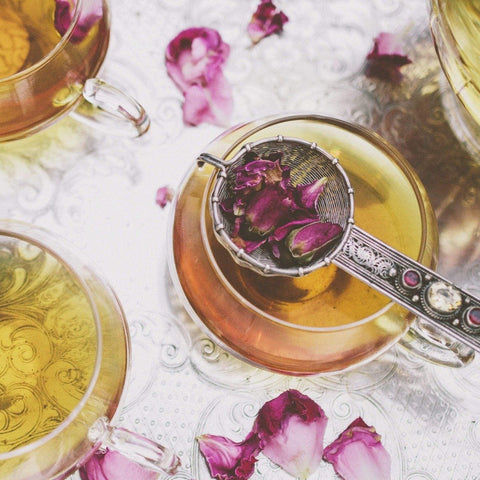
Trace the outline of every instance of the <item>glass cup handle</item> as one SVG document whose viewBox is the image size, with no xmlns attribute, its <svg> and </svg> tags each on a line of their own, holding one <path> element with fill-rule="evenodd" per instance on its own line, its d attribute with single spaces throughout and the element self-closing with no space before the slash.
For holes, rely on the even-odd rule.
<svg viewBox="0 0 480 480">
<path fill-rule="evenodd" d="M 72 112 L 72 116 L 76 119 L 93 127 L 111 133 L 129 137 L 137 137 L 143 135 L 148 129 L 150 125 L 150 119 L 142 105 L 134 99 L 117 88 L 98 78 L 86 79 L 82 92 L 84 101 Z"/>
<path fill-rule="evenodd" d="M 116 451 L 136 463 L 151 470 L 161 473 L 175 474 L 180 464 L 180 460 L 172 450 L 146 438 L 123 428 L 111 426 L 106 418 L 99 418 L 92 426 L 89 431 L 89 439 L 92 443 L 101 447 Z"/>
<path fill-rule="evenodd" d="M 448 367 L 459 368 L 466 366 L 475 358 L 475 351 L 464 344 L 452 338 L 445 333 L 433 329 L 430 323 L 425 321 L 418 316 L 408 330 L 399 341 L 400 345 L 409 351 L 422 358 L 435 364 Z"/>
</svg>

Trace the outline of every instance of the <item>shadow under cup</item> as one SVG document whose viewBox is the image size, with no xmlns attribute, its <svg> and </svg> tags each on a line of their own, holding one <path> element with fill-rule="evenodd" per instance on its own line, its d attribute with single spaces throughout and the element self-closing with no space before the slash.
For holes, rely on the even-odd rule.
<svg viewBox="0 0 480 480">
<path fill-rule="evenodd" d="M 206 333 L 231 353 L 257 366 L 281 373 L 301 375 L 340 371 L 371 360 L 395 344 L 407 331 L 415 316 L 373 289 L 333 265 L 318 270 L 301 278 L 266 277 L 238 265 L 216 238 L 208 208 L 208 199 L 215 175 L 212 166 L 206 165 L 189 172 L 177 196 L 175 212 L 172 221 L 172 253 L 170 265 L 173 278 L 187 311 Z M 205 151 L 228 160 L 247 142 L 279 135 L 301 138 L 317 144 L 338 158 L 347 172 L 355 191 L 355 219 L 358 226 L 401 252 L 431 268 L 435 267 L 438 242 L 436 220 L 425 191 L 414 171 L 395 149 L 367 129 L 334 119 L 315 115 L 292 115 L 263 119 L 231 129 L 209 144 Z"/>
<path fill-rule="evenodd" d="M 88 437 L 90 428 L 101 418 L 111 419 L 118 407 L 126 376 L 129 342 L 124 315 L 114 293 L 105 282 L 92 271 L 90 267 L 44 231 L 31 226 L 14 222 L 0 221 L 0 479 L 41 480 L 57 478 L 71 472 L 95 450 L 95 444 Z"/>
</svg>

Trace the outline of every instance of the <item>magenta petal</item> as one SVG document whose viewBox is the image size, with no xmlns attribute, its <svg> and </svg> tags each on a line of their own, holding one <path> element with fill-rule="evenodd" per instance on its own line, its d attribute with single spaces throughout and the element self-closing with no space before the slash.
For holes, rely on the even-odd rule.
<svg viewBox="0 0 480 480">
<path fill-rule="evenodd" d="M 264 405 L 259 412 L 252 431 L 258 434 L 263 454 L 293 476 L 302 479 L 306 478 L 316 470 L 320 463 L 323 453 L 323 439 L 328 419 L 319 405 L 310 398 L 295 390 L 288 390 Z"/>
<path fill-rule="evenodd" d="M 365 68 L 365 73 L 367 77 L 374 77 L 395 83 L 399 83 L 403 77 L 400 68 L 405 65 L 411 63 L 411 60 L 404 54 L 401 46 L 396 36 L 390 33 L 382 32 L 374 39 L 374 45 L 372 50 L 367 56 L 367 62 Z"/>
<path fill-rule="evenodd" d="M 391 461 L 390 456 L 381 443 L 381 437 L 376 432 L 374 428 L 369 426 L 359 417 L 346 428 L 333 443 L 325 448 L 324 453 L 324 459 L 332 464 L 336 472 L 345 480 L 389 480 L 391 477 Z"/>
<path fill-rule="evenodd" d="M 246 207 L 245 217 L 251 231 L 259 235 L 263 236 L 268 234 L 287 218 L 293 202 L 288 193 L 276 185 L 268 185 L 251 196 Z"/>
<path fill-rule="evenodd" d="M 296 185 L 296 192 L 297 202 L 299 206 L 306 208 L 310 210 L 315 210 L 318 198 L 323 192 L 328 178 L 324 177 L 312 183 L 301 185 Z"/>
<path fill-rule="evenodd" d="M 89 3 L 85 3 L 83 6 L 82 11 L 78 19 L 78 22 L 72 33 L 71 40 L 73 43 L 77 43 L 83 40 L 88 34 L 90 30 L 103 16 L 103 5 L 102 0 L 93 0 Z M 74 8 L 76 4 L 76 0 L 55 0 L 55 5 L 54 22 L 56 30 L 62 35 L 64 35 L 70 26 L 73 18 Z"/>
<path fill-rule="evenodd" d="M 261 1 L 253 15 L 247 27 L 247 31 L 251 40 L 254 44 L 258 43 L 260 40 L 274 33 L 280 33 L 283 29 L 283 25 L 288 22 L 288 17 L 274 5 L 271 0 L 261 0 Z"/>
<path fill-rule="evenodd" d="M 205 434 L 197 438 L 200 450 L 206 460 L 211 476 L 221 480 L 246 480 L 253 474 L 256 457 L 260 450 L 258 442 L 258 438 L 256 434 L 250 433 L 243 442 L 235 442 L 225 437 Z"/>
<path fill-rule="evenodd" d="M 80 468 L 79 472 L 82 480 L 122 480 L 126 479 L 145 480 L 156 480 L 158 477 L 158 473 L 140 466 L 119 453 L 114 451 L 108 451 L 104 454 L 94 454 L 85 465 Z"/>
</svg>

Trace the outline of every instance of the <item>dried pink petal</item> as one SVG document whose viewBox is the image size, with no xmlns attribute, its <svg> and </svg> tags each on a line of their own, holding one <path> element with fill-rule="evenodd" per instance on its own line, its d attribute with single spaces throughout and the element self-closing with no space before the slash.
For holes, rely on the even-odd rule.
<svg viewBox="0 0 480 480">
<path fill-rule="evenodd" d="M 78 22 L 73 31 L 70 40 L 74 43 L 79 43 L 87 36 L 90 30 L 103 16 L 103 5 L 102 0 L 93 0 L 90 2 L 84 2 L 82 5 L 82 10 Z M 70 26 L 72 22 L 76 4 L 76 0 L 55 0 L 54 24 L 57 31 L 62 35 L 64 35 Z"/>
<path fill-rule="evenodd" d="M 254 424 L 252 431 L 258 435 L 263 454 L 286 471 L 297 478 L 304 479 L 314 472 L 321 462 L 323 451 L 323 439 L 328 419 L 320 406 L 309 397 L 291 388 L 274 399 L 266 403 L 260 410 Z"/>
<path fill-rule="evenodd" d="M 399 83 L 403 77 L 400 68 L 405 65 L 412 62 L 404 53 L 401 45 L 398 39 L 393 33 L 381 32 L 374 40 L 374 44 L 373 48 L 367 56 L 367 60 L 365 68 L 365 73 L 367 77 L 374 77 L 395 83 Z"/>
<path fill-rule="evenodd" d="M 316 205 L 319 197 L 323 192 L 328 178 L 324 177 L 314 182 L 308 183 L 310 184 L 298 185 L 296 187 L 296 196 L 298 205 L 305 208 L 310 210 L 315 211 Z"/>
<path fill-rule="evenodd" d="M 280 10 L 275 6 L 271 0 L 261 0 L 261 1 L 253 15 L 247 27 L 247 31 L 254 45 L 264 38 L 274 33 L 279 33 L 283 31 L 283 25 L 288 22 L 288 17 Z"/>
<path fill-rule="evenodd" d="M 82 480 L 123 480 L 127 479 L 144 480 L 156 480 L 159 474 L 151 470 L 145 468 L 130 460 L 118 452 L 112 451 L 108 451 L 104 454 L 98 453 L 94 454 L 87 462 L 86 464 L 79 469 L 80 476 Z"/>
<path fill-rule="evenodd" d="M 162 186 L 157 190 L 156 197 L 156 202 L 161 208 L 165 208 L 168 203 L 171 202 L 174 197 L 175 192 L 174 191 L 170 186 Z"/>
<path fill-rule="evenodd" d="M 252 432 L 241 442 L 235 442 L 225 437 L 205 434 L 198 437 L 199 448 L 207 463 L 211 476 L 221 480 L 246 480 L 253 474 L 256 457 L 260 450 L 257 435 Z"/>
<path fill-rule="evenodd" d="M 380 435 L 378 435 L 373 427 L 369 426 L 359 417 L 346 428 L 333 443 L 324 448 L 324 459 L 332 464 L 338 475 L 345 480 L 389 480 L 391 477 L 391 460 L 389 454 L 382 445 Z"/>
<path fill-rule="evenodd" d="M 248 225 L 250 231 L 261 236 L 267 235 L 276 228 L 276 226 L 288 220 L 293 201 L 290 191 L 286 191 L 277 184 L 273 185 L 268 185 L 251 195 L 247 204 L 245 212 L 245 219 Z"/>
<path fill-rule="evenodd" d="M 222 39 L 219 33 L 213 29 L 200 27 L 187 29 L 181 32 L 168 44 L 165 55 L 166 66 L 168 74 L 183 94 L 185 98 L 183 109 L 184 123 L 191 125 L 197 125 L 206 122 L 222 126 L 226 125 L 233 109 L 233 102 L 231 88 L 223 73 L 222 67 L 229 55 L 230 47 Z"/>
</svg>

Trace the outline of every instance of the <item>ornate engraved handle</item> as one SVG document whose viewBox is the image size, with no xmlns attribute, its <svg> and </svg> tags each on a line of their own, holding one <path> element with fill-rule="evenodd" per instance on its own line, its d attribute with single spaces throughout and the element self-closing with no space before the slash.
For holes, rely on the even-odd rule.
<svg viewBox="0 0 480 480">
<path fill-rule="evenodd" d="M 334 258 L 332 262 L 400 304 L 413 313 L 435 324 L 441 330 L 477 351 L 480 351 L 480 300 L 456 286 L 433 271 L 397 251 L 355 226 L 354 226 L 342 252 Z"/>
</svg>

